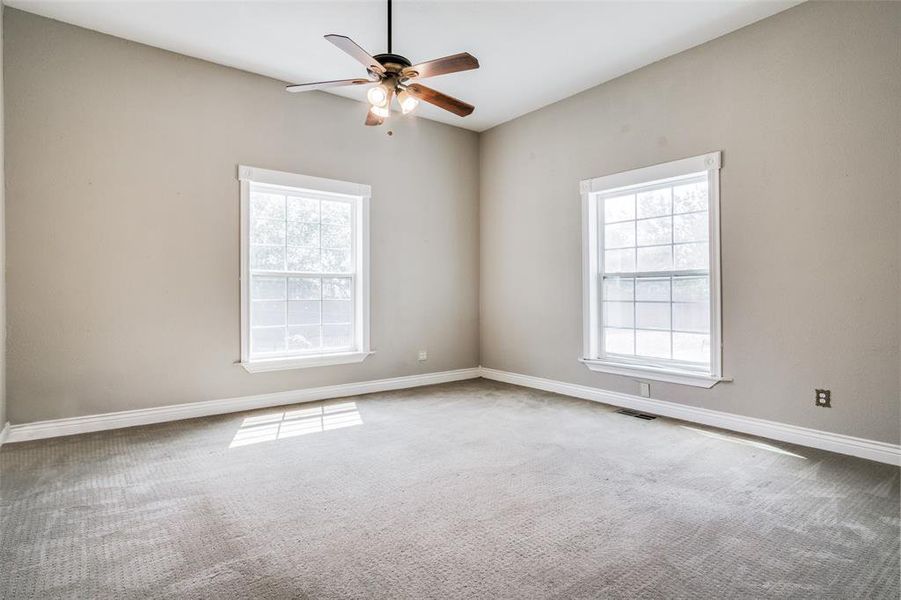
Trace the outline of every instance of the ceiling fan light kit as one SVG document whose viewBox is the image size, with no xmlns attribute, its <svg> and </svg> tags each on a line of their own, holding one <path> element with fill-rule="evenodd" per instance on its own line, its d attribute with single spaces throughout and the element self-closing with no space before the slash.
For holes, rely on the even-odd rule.
<svg viewBox="0 0 901 600">
<path fill-rule="evenodd" d="M 367 92 L 367 99 L 370 105 L 365 124 L 369 126 L 379 126 L 390 116 L 392 101 L 396 97 L 402 114 L 410 114 L 423 101 L 463 117 L 472 113 L 475 107 L 469 104 L 418 83 L 419 79 L 480 68 L 478 60 L 466 52 L 416 64 L 412 64 L 407 58 L 391 52 L 392 15 L 392 0 L 387 0 L 388 16 L 388 52 L 371 56 L 351 39 L 334 33 L 323 37 L 366 67 L 368 78 L 335 80 L 286 86 L 288 92 L 299 92 L 347 86 L 372 85 Z"/>
<path fill-rule="evenodd" d="M 407 114 L 413 111 L 419 105 L 419 100 L 411 95 L 409 92 L 404 89 L 399 92 L 397 96 L 400 107 L 403 114 Z"/>
<path fill-rule="evenodd" d="M 374 107 L 387 105 L 388 99 L 388 90 L 386 86 L 380 84 L 370 88 L 367 93 L 367 98 L 370 104 Z"/>
</svg>

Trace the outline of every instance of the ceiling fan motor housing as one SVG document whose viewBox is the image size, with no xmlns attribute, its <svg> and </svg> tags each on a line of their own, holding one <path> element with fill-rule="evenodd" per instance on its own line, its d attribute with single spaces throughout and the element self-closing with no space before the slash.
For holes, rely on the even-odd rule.
<svg viewBox="0 0 901 600">
<path fill-rule="evenodd" d="M 400 55 L 389 53 L 375 54 L 373 57 L 381 64 L 387 68 L 389 64 L 398 65 L 401 69 L 412 66 L 412 64 L 407 58 Z"/>
</svg>

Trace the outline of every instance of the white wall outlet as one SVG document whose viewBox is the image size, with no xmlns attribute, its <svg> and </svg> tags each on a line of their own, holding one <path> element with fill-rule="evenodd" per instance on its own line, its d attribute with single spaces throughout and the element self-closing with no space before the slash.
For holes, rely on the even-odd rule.
<svg viewBox="0 0 901 600">
<path fill-rule="evenodd" d="M 646 382 L 639 382 L 639 394 L 641 397 L 650 398 L 650 384 Z"/>
<path fill-rule="evenodd" d="M 426 361 L 428 358 L 428 354 L 426 350 L 420 350 L 418 354 L 418 361 Z"/>
</svg>

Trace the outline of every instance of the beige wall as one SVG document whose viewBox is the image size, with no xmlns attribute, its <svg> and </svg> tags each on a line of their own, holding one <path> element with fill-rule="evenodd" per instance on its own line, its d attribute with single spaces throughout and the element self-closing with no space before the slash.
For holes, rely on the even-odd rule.
<svg viewBox="0 0 901 600">
<path fill-rule="evenodd" d="M 581 349 L 580 180 L 722 149 L 722 212 L 725 373 L 735 381 L 706 390 L 659 383 L 651 386 L 654 398 L 889 442 L 899 443 L 899 212 L 901 181 L 901 3 L 808 3 L 490 130 L 481 138 L 481 362 L 483 366 L 636 394 L 638 385 L 630 378 L 593 373 L 577 362 Z M 833 409 L 814 407 L 814 387 L 832 388 Z"/>
<path fill-rule="evenodd" d="M 382 128 L 363 127 L 364 105 L 322 93 L 288 95 L 280 82 L 118 39 L 9 9 L 6 16 L 8 283 L 9 317 L 9 419 L 17 423 L 471 367 L 478 365 L 478 135 L 425 120 L 393 120 L 393 138 Z M 371 184 L 372 344 L 376 354 L 361 364 L 250 375 L 233 362 L 239 360 L 238 163 Z M 428 349 L 429 361 L 417 363 L 417 350 Z"/>
<path fill-rule="evenodd" d="M 6 314 L 5 237 L 5 188 L 4 169 L 3 110 L 4 91 L 2 70 L 3 58 L 3 38 L 2 34 L 5 9 L 0 3 L 0 432 L 7 422 L 6 397 Z"/>
<path fill-rule="evenodd" d="M 394 124 L 395 136 L 362 126 L 363 106 L 327 94 L 287 95 L 278 82 L 10 10 L 6 11 L 8 322 L 9 419 L 15 423 L 469 367 L 478 365 L 632 393 L 638 386 L 632 379 L 590 372 L 577 362 L 581 347 L 580 218 L 578 183 L 581 179 L 723 149 L 722 198 L 725 370 L 736 381 L 706 390 L 654 383 L 655 398 L 896 443 L 899 439 L 901 243 L 901 4 L 808 3 L 478 135 L 423 120 Z M 360 365 L 249 375 L 238 366 L 238 193 L 234 167 L 240 163 L 372 184 L 373 344 L 378 353 Z M 813 407 L 813 387 L 833 389 L 833 409 Z M 392 175 L 400 164 L 408 169 L 401 186 Z M 419 348 L 429 349 L 429 362 L 416 362 Z"/>
</svg>

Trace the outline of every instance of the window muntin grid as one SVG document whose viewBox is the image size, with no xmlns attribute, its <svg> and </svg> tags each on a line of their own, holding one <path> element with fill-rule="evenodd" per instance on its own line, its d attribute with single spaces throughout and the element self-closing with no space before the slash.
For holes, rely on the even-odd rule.
<svg viewBox="0 0 901 600">
<path fill-rule="evenodd" d="M 600 290 L 599 353 L 625 363 L 705 371 L 711 368 L 711 348 L 710 237 L 711 227 L 707 173 L 689 176 L 598 196 L 598 257 Z"/>
<path fill-rule="evenodd" d="M 357 213 L 352 199 L 251 182 L 249 209 L 249 354 L 251 359 L 303 356 L 351 351 L 357 348 L 355 318 L 357 313 L 355 236 Z"/>
</svg>

